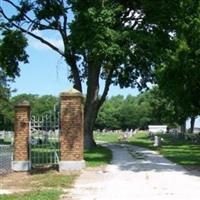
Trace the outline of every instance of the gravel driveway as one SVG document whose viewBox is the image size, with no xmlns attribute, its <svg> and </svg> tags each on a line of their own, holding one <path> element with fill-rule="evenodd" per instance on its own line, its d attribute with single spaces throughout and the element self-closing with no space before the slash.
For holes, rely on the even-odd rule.
<svg viewBox="0 0 200 200">
<path fill-rule="evenodd" d="M 62 197 L 62 200 L 200 200 L 200 174 L 193 175 L 178 165 L 171 162 L 154 152 L 146 149 L 128 145 L 118 144 L 104 144 L 113 151 L 113 159 L 111 164 L 104 169 L 86 169 L 77 180 L 73 189 L 67 194 Z"/>
</svg>

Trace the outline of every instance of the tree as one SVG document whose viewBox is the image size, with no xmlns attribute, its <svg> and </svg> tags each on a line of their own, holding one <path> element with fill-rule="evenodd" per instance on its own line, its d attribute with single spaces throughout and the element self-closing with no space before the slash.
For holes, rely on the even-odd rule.
<svg viewBox="0 0 200 200">
<path fill-rule="evenodd" d="M 200 113 L 200 99 L 198 94 L 200 86 L 200 69 L 199 65 L 200 61 L 200 48 L 198 44 L 200 43 L 200 1 L 194 1 L 190 0 L 188 1 L 181 1 L 180 8 L 183 12 L 179 12 L 179 20 L 175 22 L 176 30 L 172 39 L 174 44 L 173 48 L 167 50 L 165 54 L 162 65 L 159 66 L 157 72 L 157 78 L 160 89 L 164 92 L 165 95 L 172 99 L 175 105 L 181 109 L 178 110 L 182 110 L 182 120 L 183 125 L 188 117 L 190 117 L 193 119 Z M 193 128 L 194 120 L 191 120 L 191 131 Z"/>
<path fill-rule="evenodd" d="M 6 108 L 7 107 L 11 110 L 11 106 L 9 101 L 10 93 L 10 89 L 9 85 L 10 81 L 13 81 L 16 76 L 19 76 L 20 71 L 19 64 L 20 62 L 24 63 L 28 62 L 28 57 L 24 49 L 27 45 L 27 41 L 21 32 L 16 30 L 15 31 L 7 30 L 0 30 L 1 31 L 0 48 L 0 122 L 0 128 L 3 129 L 11 129 L 12 127 L 13 119 L 12 115 L 10 115 Z"/>
<path fill-rule="evenodd" d="M 85 104 L 85 122 L 84 126 L 85 138 L 85 147 L 90 148 L 95 144 L 92 133 L 97 114 L 99 110 L 106 98 L 111 84 L 117 85 L 118 84 L 122 87 L 133 87 L 137 86 L 141 89 L 146 86 L 147 82 L 152 81 L 152 68 L 154 65 L 154 60 L 158 60 L 158 55 L 168 43 L 170 36 L 168 29 L 172 19 L 169 13 L 175 10 L 172 3 L 168 5 L 165 1 L 156 2 L 147 0 L 142 1 L 102 0 L 88 0 L 84 1 L 78 0 L 20 0 L 18 4 L 10 0 L 3 0 L 3 2 L 15 9 L 15 14 L 11 16 L 7 14 L 5 9 L 1 8 L 1 13 L 4 20 L 1 26 L 11 29 L 17 29 L 31 36 L 45 44 L 64 58 L 70 70 L 70 74 L 68 78 L 74 83 L 74 88 L 82 92 L 82 84 L 85 80 L 87 86 L 87 90 Z M 35 30 L 40 31 L 56 31 L 60 36 L 63 42 L 64 49 L 60 49 L 44 38 L 36 34 Z M 103 91 L 100 95 L 100 79 L 104 81 Z M 70 13 L 73 13 L 73 20 L 70 20 Z"/>
</svg>

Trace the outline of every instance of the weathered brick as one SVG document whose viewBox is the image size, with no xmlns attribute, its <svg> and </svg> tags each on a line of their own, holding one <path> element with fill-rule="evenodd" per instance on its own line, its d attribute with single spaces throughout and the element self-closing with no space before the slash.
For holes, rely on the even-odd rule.
<svg viewBox="0 0 200 200">
<path fill-rule="evenodd" d="M 28 157 L 29 152 L 28 148 L 29 142 L 29 129 L 30 111 L 30 105 L 28 102 L 24 101 L 25 102 L 20 103 L 15 106 L 15 124 L 14 147 L 14 160 L 19 161 L 27 161 L 29 156 Z"/>
<path fill-rule="evenodd" d="M 83 109 L 83 97 L 81 93 L 77 92 L 78 93 L 72 93 L 69 92 L 65 93 L 61 93 L 60 98 L 61 96 L 61 139 L 60 137 L 61 145 L 61 161 L 76 161 L 83 160 L 83 114 L 84 116 Z"/>
</svg>

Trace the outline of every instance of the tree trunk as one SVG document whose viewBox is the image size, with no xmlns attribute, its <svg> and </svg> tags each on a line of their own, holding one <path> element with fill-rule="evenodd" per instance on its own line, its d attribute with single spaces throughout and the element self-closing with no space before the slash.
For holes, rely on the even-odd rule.
<svg viewBox="0 0 200 200">
<path fill-rule="evenodd" d="M 96 143 L 93 136 L 93 129 L 95 124 L 96 118 L 97 113 L 99 112 L 91 109 L 87 109 L 89 110 L 85 110 L 85 114 L 84 129 L 84 148 L 87 149 L 91 149 L 96 146 Z"/>
<path fill-rule="evenodd" d="M 71 66 L 71 70 L 74 82 L 74 84 L 73 88 L 77 89 L 78 91 L 82 92 L 82 86 L 80 77 L 78 67 L 77 67 L 75 55 L 71 53 L 70 54 L 68 53 L 65 58 L 67 63 Z"/>
<path fill-rule="evenodd" d="M 193 116 L 191 117 L 190 126 L 190 132 L 193 133 L 194 131 L 195 117 Z"/>
<path fill-rule="evenodd" d="M 99 110 L 98 106 L 99 98 L 98 100 L 99 90 L 99 78 L 100 68 L 96 67 L 91 64 L 88 68 L 88 80 L 87 85 L 88 85 L 87 89 L 87 93 L 85 105 L 84 114 L 85 117 L 84 122 L 84 145 L 85 149 L 90 149 L 97 145 L 96 144 L 93 137 L 93 130 L 94 126 L 98 111 Z"/>
<path fill-rule="evenodd" d="M 184 121 L 181 125 L 181 133 L 184 134 L 186 133 L 186 122 Z"/>
</svg>

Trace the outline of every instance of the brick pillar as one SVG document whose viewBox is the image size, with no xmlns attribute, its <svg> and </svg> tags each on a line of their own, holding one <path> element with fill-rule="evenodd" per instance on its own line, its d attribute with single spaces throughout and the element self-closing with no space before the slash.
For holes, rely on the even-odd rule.
<svg viewBox="0 0 200 200">
<path fill-rule="evenodd" d="M 59 169 L 60 171 L 67 170 L 79 170 L 85 167 L 85 162 L 83 159 L 83 120 L 84 116 L 83 109 L 83 95 L 78 91 L 74 89 L 73 89 L 68 92 L 64 92 L 60 94 L 61 100 L 61 133 L 60 138 L 61 144 L 60 148 L 61 154 L 61 160 L 59 164 Z"/>
<path fill-rule="evenodd" d="M 15 105 L 15 122 L 14 133 L 15 131 L 14 138 L 14 153 L 12 167 L 14 171 L 27 171 L 30 169 L 29 152 L 29 130 L 30 110 L 30 106 L 29 102 L 25 101 L 22 102 Z"/>
</svg>

